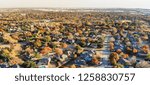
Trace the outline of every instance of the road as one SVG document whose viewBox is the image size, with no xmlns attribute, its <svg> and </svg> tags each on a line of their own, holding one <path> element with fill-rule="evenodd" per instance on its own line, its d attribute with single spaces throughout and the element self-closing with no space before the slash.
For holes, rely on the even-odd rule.
<svg viewBox="0 0 150 85">
<path fill-rule="evenodd" d="M 104 46 L 103 50 L 100 51 L 100 52 L 102 55 L 101 59 L 102 57 L 102 59 L 100 63 L 101 65 L 97 67 L 102 68 L 109 67 L 109 63 L 108 59 L 110 54 L 110 50 L 108 49 L 110 49 L 109 42 L 111 41 L 109 41 L 111 37 L 111 35 L 107 35 L 104 42 Z"/>
</svg>

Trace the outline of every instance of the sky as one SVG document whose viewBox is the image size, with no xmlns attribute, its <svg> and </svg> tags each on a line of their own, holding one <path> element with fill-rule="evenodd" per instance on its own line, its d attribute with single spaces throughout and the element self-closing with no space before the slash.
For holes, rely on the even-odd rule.
<svg viewBox="0 0 150 85">
<path fill-rule="evenodd" d="M 57 8 L 57 7 L 60 8 L 145 8 L 150 9 L 150 0 L 0 0 L 0 8 L 22 8 L 29 7 L 27 8 L 34 7 L 42 7 Z"/>
</svg>

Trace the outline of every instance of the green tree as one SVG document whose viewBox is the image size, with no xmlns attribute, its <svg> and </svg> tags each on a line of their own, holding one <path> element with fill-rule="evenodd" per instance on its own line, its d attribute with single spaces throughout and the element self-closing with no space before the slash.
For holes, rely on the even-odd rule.
<svg viewBox="0 0 150 85">
<path fill-rule="evenodd" d="M 37 52 L 36 52 L 34 57 L 37 58 L 41 58 L 41 55 Z"/>
<path fill-rule="evenodd" d="M 28 61 L 24 62 L 21 66 L 25 68 L 36 68 L 37 66 L 35 62 L 33 61 Z"/>
</svg>

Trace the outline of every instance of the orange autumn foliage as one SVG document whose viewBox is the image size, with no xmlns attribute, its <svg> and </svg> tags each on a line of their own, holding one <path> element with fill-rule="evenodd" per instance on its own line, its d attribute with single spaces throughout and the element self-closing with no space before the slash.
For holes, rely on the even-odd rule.
<svg viewBox="0 0 150 85">
<path fill-rule="evenodd" d="M 76 66 L 74 64 L 69 67 L 71 68 L 76 68 Z"/>
<path fill-rule="evenodd" d="M 93 63 L 97 65 L 99 64 L 99 62 L 97 58 L 93 58 L 92 60 L 92 64 Z"/>
<path fill-rule="evenodd" d="M 56 54 L 61 55 L 63 54 L 63 50 L 59 48 L 56 48 L 55 50 Z"/>
<path fill-rule="evenodd" d="M 63 43 L 62 46 L 63 48 L 67 48 L 69 46 L 65 43 Z"/>
<path fill-rule="evenodd" d="M 137 53 L 139 51 L 137 49 L 133 49 L 133 53 Z"/>
<path fill-rule="evenodd" d="M 44 55 L 50 53 L 48 52 L 52 52 L 52 49 L 49 47 L 45 47 L 41 50 L 41 54 Z"/>
<path fill-rule="evenodd" d="M 128 54 L 124 54 L 123 57 L 124 58 L 128 58 L 130 56 Z"/>
<path fill-rule="evenodd" d="M 80 34 L 78 35 L 82 35 L 82 31 L 80 30 L 76 31 Z"/>
<path fill-rule="evenodd" d="M 118 49 L 117 52 L 119 54 L 123 51 L 120 49 Z"/>
<path fill-rule="evenodd" d="M 142 48 L 142 50 L 146 53 L 148 53 L 149 49 L 149 46 L 148 45 L 144 45 Z"/>
</svg>

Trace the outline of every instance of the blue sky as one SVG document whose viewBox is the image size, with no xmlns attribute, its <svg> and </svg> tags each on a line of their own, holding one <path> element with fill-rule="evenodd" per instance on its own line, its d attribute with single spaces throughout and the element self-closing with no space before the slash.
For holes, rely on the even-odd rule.
<svg viewBox="0 0 150 85">
<path fill-rule="evenodd" d="M 61 8 L 59 7 L 68 8 L 146 8 L 150 9 L 150 0 L 0 0 L 0 8 L 5 8 L 20 7 L 57 7 Z"/>
</svg>

